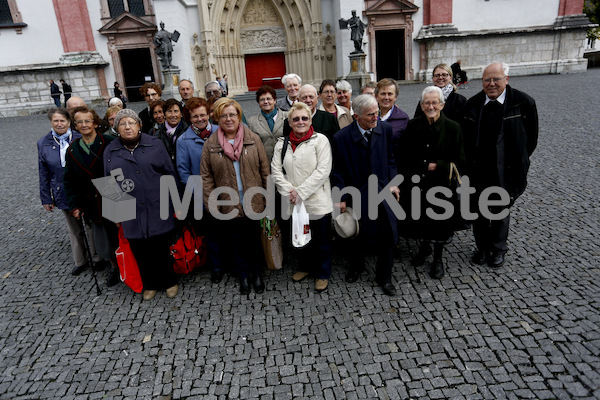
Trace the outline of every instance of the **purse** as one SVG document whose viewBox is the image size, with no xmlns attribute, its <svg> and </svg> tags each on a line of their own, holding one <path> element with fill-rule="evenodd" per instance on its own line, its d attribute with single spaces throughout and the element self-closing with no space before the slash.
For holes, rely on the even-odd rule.
<svg viewBox="0 0 600 400">
<path fill-rule="evenodd" d="M 261 242 L 268 270 L 278 270 L 282 268 L 283 257 L 282 242 L 282 235 L 276 220 L 271 220 L 266 217 L 261 220 Z"/>
<path fill-rule="evenodd" d="M 178 274 L 188 274 L 195 269 L 204 265 L 207 259 L 207 249 L 204 240 L 204 236 L 199 236 L 190 228 L 186 226 L 183 229 L 179 238 L 170 248 L 172 256 L 174 260 L 174 271 Z"/>
<path fill-rule="evenodd" d="M 120 274 L 120 280 L 137 293 L 142 293 L 143 285 L 137 262 L 131 249 L 128 241 L 124 235 L 122 226 L 120 226 L 118 232 L 119 246 L 115 252 Z"/>
</svg>

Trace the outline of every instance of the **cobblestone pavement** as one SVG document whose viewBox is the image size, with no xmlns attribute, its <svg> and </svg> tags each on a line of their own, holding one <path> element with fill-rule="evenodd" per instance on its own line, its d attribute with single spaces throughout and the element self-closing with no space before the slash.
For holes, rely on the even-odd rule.
<svg viewBox="0 0 600 400">
<path fill-rule="evenodd" d="M 511 85 L 532 95 L 538 102 L 541 126 L 539 145 L 533 157 L 529 187 L 514 207 L 506 266 L 496 271 L 469 263 L 474 241 L 468 231 L 458 234 L 445 255 L 448 273 L 440 282 L 429 279 L 426 266 L 415 271 L 409 264 L 405 245 L 395 264 L 394 279 L 399 293 L 390 299 L 375 284 L 372 264 L 357 284 L 345 284 L 341 253 L 337 252 L 329 291 L 316 295 L 311 281 L 293 284 L 290 269 L 266 273 L 267 291 L 261 295 L 240 296 L 235 280 L 229 276 L 220 285 L 212 285 L 206 270 L 181 278 L 181 293 L 173 300 L 160 293 L 148 303 L 121 284 L 95 295 L 90 271 L 73 278 L 68 238 L 61 213 L 45 213 L 39 202 L 35 143 L 50 127 L 44 116 L 0 119 L 0 158 L 2 165 L 0 245 L 0 399 L 368 399 L 451 399 L 530 398 L 541 399 L 600 398 L 600 301 L 599 272 L 600 190 L 599 139 L 600 69 L 594 69 L 582 74 L 510 78 Z M 401 86 L 400 106 L 412 114 L 423 84 Z M 480 80 L 461 92 L 471 96 L 480 89 Z M 98 273 L 102 283 L 108 272 Z"/>
</svg>

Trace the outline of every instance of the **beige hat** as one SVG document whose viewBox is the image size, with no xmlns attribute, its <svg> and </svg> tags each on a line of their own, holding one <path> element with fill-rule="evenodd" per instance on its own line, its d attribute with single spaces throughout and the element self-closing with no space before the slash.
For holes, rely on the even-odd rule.
<svg viewBox="0 0 600 400">
<path fill-rule="evenodd" d="M 341 238 L 355 238 L 359 233 L 359 223 L 357 218 L 352 208 L 347 206 L 345 211 L 337 216 L 334 220 L 334 226 L 337 233 Z"/>
</svg>

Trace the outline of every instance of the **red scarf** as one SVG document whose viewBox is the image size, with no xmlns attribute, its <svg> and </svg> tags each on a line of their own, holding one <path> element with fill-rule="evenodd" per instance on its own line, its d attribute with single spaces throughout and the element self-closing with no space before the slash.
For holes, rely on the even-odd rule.
<svg viewBox="0 0 600 400">
<path fill-rule="evenodd" d="M 305 141 L 307 140 L 313 135 L 314 131 L 312 125 L 306 135 L 301 138 L 297 138 L 297 137 L 292 130 L 289 135 L 289 140 L 292 147 L 293 151 L 294 152 L 296 148 L 300 143 Z"/>
<path fill-rule="evenodd" d="M 211 128 L 211 125 L 209 123 L 204 130 L 200 130 L 193 125 L 192 124 L 192 129 L 195 134 L 202 139 L 205 140 L 209 137 L 212 131 L 210 128 Z"/>
<path fill-rule="evenodd" d="M 233 161 L 239 161 L 242 152 L 243 144 L 244 132 L 244 128 L 242 124 L 239 124 L 238 130 L 234 139 L 234 144 L 229 143 L 228 139 L 226 139 L 223 131 L 220 126 L 217 131 L 218 139 L 219 143 L 223 149 L 225 154 Z"/>
</svg>

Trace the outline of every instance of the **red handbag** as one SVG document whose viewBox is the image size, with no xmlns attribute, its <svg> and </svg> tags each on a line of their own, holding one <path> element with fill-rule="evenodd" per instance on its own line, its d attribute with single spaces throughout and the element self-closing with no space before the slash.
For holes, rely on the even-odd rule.
<svg viewBox="0 0 600 400">
<path fill-rule="evenodd" d="M 187 227 L 184 227 L 181 235 L 177 241 L 171 247 L 171 254 L 174 260 L 174 271 L 178 274 L 188 274 L 197 268 L 205 264 L 207 257 L 207 251 L 203 236 L 197 236 L 193 230 Z"/>
<path fill-rule="evenodd" d="M 122 225 L 118 231 L 119 241 L 119 246 L 115 252 L 120 272 L 120 280 L 137 293 L 142 293 L 143 285 L 137 262 L 130 247 L 128 240 L 124 236 Z"/>
</svg>

